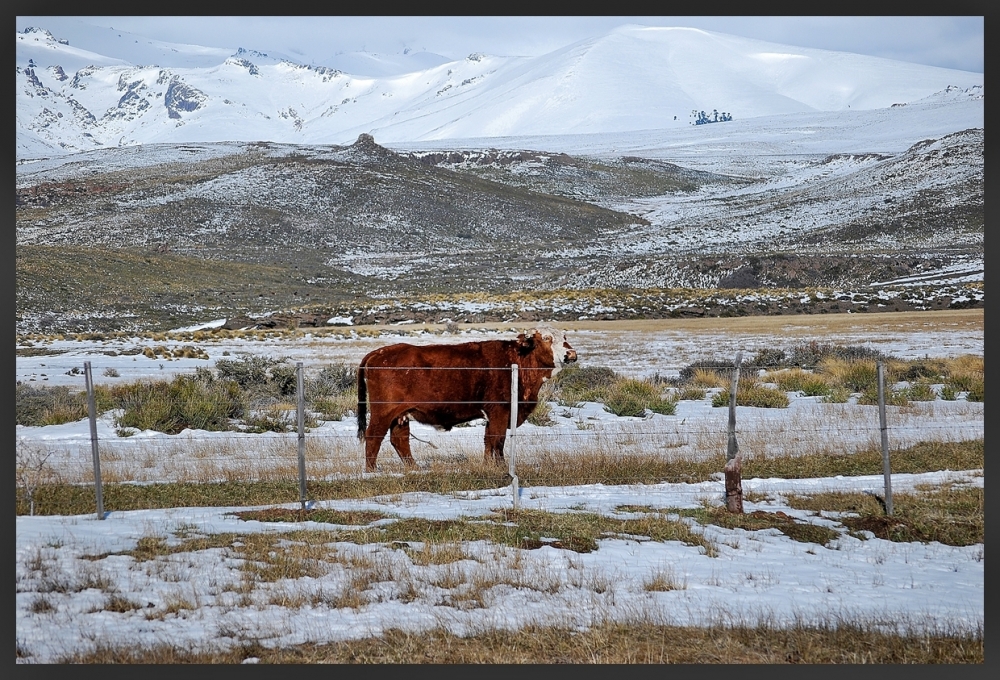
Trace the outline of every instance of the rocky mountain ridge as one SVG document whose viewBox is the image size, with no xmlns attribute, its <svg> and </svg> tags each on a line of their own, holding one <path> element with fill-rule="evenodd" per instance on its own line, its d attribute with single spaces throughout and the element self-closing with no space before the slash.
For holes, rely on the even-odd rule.
<svg viewBox="0 0 1000 680">
<path fill-rule="evenodd" d="M 635 156 L 597 158 L 536 150 L 502 151 L 395 152 L 363 134 L 350 146 L 252 144 L 150 145 L 134 150 L 91 151 L 86 162 L 20 168 L 16 185 L 18 332 L 178 327 L 211 317 L 312 326 L 333 318 L 351 318 L 353 323 L 397 323 L 411 321 L 607 318 L 856 311 L 981 305 L 983 235 L 983 130 L 973 129 L 918 143 L 901 154 L 858 153 L 798 160 L 796 182 L 781 174 L 755 181 Z M 924 276 L 924 285 L 890 283 Z"/>
</svg>

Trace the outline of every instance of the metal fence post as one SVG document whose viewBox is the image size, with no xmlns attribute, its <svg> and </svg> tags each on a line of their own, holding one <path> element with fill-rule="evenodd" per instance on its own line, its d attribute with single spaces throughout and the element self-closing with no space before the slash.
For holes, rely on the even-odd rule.
<svg viewBox="0 0 1000 680">
<path fill-rule="evenodd" d="M 738 352 L 735 359 L 730 391 L 730 395 L 727 450 L 727 461 L 724 468 L 725 480 L 725 494 L 727 510 L 732 513 L 743 514 L 742 489 L 741 481 L 742 463 L 735 428 L 738 384 L 741 370 L 742 352 Z"/>
<path fill-rule="evenodd" d="M 103 495 L 96 421 L 96 407 L 91 362 L 87 360 L 84 364 L 85 381 L 88 401 L 88 407 L 91 443 L 94 472 L 97 519 L 103 520 L 105 516 L 103 502 Z"/>
<path fill-rule="evenodd" d="M 511 402 L 510 425 L 510 443 L 508 451 L 509 474 L 511 478 L 511 483 L 513 499 L 513 507 L 515 511 L 519 510 L 519 482 L 516 472 L 516 431 L 518 415 L 518 378 L 519 368 L 517 364 L 511 364 Z"/>
<path fill-rule="evenodd" d="M 877 389 L 880 424 L 881 445 L 883 465 L 885 504 L 886 514 L 891 517 L 893 513 L 891 481 L 891 475 L 885 403 L 884 374 L 884 363 L 881 359 L 877 361 Z"/>
<path fill-rule="evenodd" d="M 305 463 L 305 434 L 304 430 L 305 410 L 305 403 L 303 369 L 303 362 L 296 362 L 297 390 L 297 421 L 298 443 L 298 463 L 299 481 L 300 501 L 302 510 L 306 510 L 306 486 Z"/>
</svg>

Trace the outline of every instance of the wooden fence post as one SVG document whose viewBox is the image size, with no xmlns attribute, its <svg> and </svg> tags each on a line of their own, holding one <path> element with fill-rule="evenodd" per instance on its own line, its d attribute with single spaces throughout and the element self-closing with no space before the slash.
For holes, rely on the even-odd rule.
<svg viewBox="0 0 1000 680">
<path fill-rule="evenodd" d="M 298 461 L 299 481 L 300 501 L 302 510 L 306 510 L 306 485 L 305 462 L 305 435 L 304 431 L 305 409 L 305 403 L 303 369 L 303 362 L 296 362 L 297 390 L 297 421 L 298 443 Z"/>
<path fill-rule="evenodd" d="M 741 368 L 742 352 L 738 352 L 735 359 L 735 365 L 731 382 L 729 412 L 727 455 L 727 460 L 724 470 L 725 474 L 726 504 L 727 510 L 732 513 L 743 514 L 742 487 L 741 483 L 742 463 L 735 431 L 736 419 L 736 407 L 738 384 Z"/>
<path fill-rule="evenodd" d="M 516 431 L 518 415 L 518 384 L 519 368 L 517 364 L 511 364 L 511 397 L 510 430 L 508 453 L 509 474 L 511 478 L 511 483 L 513 499 L 513 507 L 515 511 L 519 510 L 519 482 L 516 472 Z"/>
<path fill-rule="evenodd" d="M 881 359 L 877 361 L 877 389 L 880 424 L 881 446 L 883 462 L 885 508 L 887 516 L 892 516 L 893 512 L 889 450 L 887 430 L 887 426 L 884 381 L 884 363 Z"/>
<path fill-rule="evenodd" d="M 90 432 L 92 453 L 95 481 L 96 509 L 98 521 L 106 518 L 103 503 L 103 494 L 96 421 L 96 407 L 91 362 L 84 362 L 86 391 L 87 391 Z"/>
</svg>

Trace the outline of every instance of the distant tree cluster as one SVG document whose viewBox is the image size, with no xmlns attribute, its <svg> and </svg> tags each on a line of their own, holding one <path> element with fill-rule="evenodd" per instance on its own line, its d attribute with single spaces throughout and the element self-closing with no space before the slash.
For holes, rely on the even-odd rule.
<svg viewBox="0 0 1000 680">
<path fill-rule="evenodd" d="M 691 117 L 694 118 L 694 124 L 699 125 L 711 123 L 731 121 L 732 119 L 732 114 L 725 112 L 719 112 L 714 108 L 710 117 L 704 110 L 692 110 Z"/>
</svg>

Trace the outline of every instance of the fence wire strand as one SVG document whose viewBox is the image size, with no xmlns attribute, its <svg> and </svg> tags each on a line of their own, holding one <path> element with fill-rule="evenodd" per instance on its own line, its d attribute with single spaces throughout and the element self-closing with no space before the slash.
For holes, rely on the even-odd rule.
<svg viewBox="0 0 1000 680">
<path fill-rule="evenodd" d="M 583 415 L 583 403 L 565 404 L 542 397 L 519 401 L 549 406 L 549 424 L 533 424 L 530 420 L 516 430 L 519 469 L 531 470 L 553 454 L 573 455 L 571 447 L 591 445 L 600 450 L 609 445 L 624 457 L 631 455 L 697 457 L 724 455 L 728 408 L 713 405 L 711 411 L 694 415 L 649 414 L 645 417 L 597 421 Z M 192 452 L 189 459 L 168 462 L 175 471 L 200 464 L 214 466 L 225 476 L 285 474 L 293 482 L 297 435 L 292 418 L 298 411 L 271 404 L 253 411 L 275 410 L 289 415 L 285 432 L 217 431 L 186 430 L 177 434 L 130 432 L 136 428 L 120 428 L 118 437 L 97 437 L 106 473 L 117 482 L 123 470 L 141 459 L 153 477 L 164 461 L 149 460 L 149 456 L 170 458 L 180 448 L 192 445 L 207 449 Z M 736 434 L 746 455 L 752 457 L 761 447 L 798 448 L 805 452 L 829 450 L 841 439 L 858 450 L 874 447 L 881 432 L 876 404 L 811 402 L 818 407 L 855 408 L 843 425 L 802 424 L 802 409 L 765 408 L 737 405 L 737 414 L 754 408 L 756 422 L 747 426 L 737 417 Z M 316 481 L 341 472 L 330 472 L 335 464 L 360 467 L 364 461 L 354 411 L 339 420 L 324 419 L 321 410 L 305 408 L 305 422 L 314 424 L 305 428 L 307 470 L 318 469 Z M 982 438 L 985 429 L 982 402 L 969 402 L 971 410 L 949 423 L 928 421 L 920 405 L 943 401 L 937 395 L 934 400 L 912 400 L 907 407 L 891 405 L 892 421 L 884 428 L 899 446 L 913 440 L 945 440 L 948 436 Z M 410 439 L 414 452 L 432 463 L 483 459 L 483 420 L 478 418 L 441 434 L 425 432 L 421 424 L 414 422 Z M 698 369 L 716 372 L 728 379 L 736 369 L 735 364 L 699 364 L 691 366 L 659 366 L 612 369 L 619 376 L 645 380 L 669 392 L 668 398 L 678 397 L 680 376 Z M 400 366 L 366 368 L 373 374 L 384 371 L 416 372 L 418 376 L 431 371 L 510 373 L 510 367 L 448 367 Z M 817 366 L 769 367 L 744 364 L 740 369 L 741 379 L 759 380 L 762 375 L 775 376 L 786 370 L 815 370 Z M 80 438 L 38 442 L 45 447 L 68 454 L 75 447 L 83 451 L 89 441 Z M 380 445 L 380 469 L 393 474 L 400 463 L 386 438 Z M 510 407 L 510 398 L 471 401 L 473 409 L 489 406 Z M 426 407 L 450 407 L 471 402 L 440 398 L 422 403 Z M 368 399 L 368 407 L 380 407 L 404 402 Z M 707 394 L 700 402 L 729 387 L 699 387 Z M 610 476 L 603 483 L 637 483 L 628 479 Z M 519 366 L 521 374 L 552 369 Z M 819 408 L 806 414 L 814 418 L 830 417 Z M 196 377 L 196 371 L 179 371 L 175 374 Z M 704 497 L 704 490 L 691 490 L 692 497 Z M 211 449 L 230 449 L 225 455 L 216 455 Z M 498 380 L 509 393 L 511 381 Z M 430 473 L 427 464 L 416 472 Z M 84 456 L 75 461 L 82 469 Z M 871 424 L 858 424 L 864 418 Z M 984 372 L 966 371 L 981 376 Z"/>
</svg>

